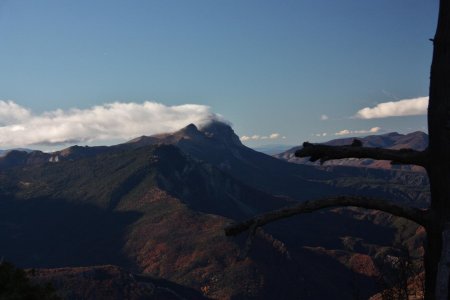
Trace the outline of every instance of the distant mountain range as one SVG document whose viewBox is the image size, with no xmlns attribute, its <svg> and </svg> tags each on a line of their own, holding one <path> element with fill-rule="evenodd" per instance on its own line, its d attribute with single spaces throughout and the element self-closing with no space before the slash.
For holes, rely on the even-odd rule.
<svg viewBox="0 0 450 300">
<path fill-rule="evenodd" d="M 273 144 L 275 145 L 265 145 L 254 147 L 251 148 L 257 151 L 265 154 L 272 155 L 273 155 L 281 153 L 290 149 L 294 147 L 291 145 L 277 144 Z"/>
<path fill-rule="evenodd" d="M 4 156 L 9 152 L 14 150 L 19 151 L 30 152 L 35 151 L 30 149 L 24 148 L 12 148 L 14 149 L 0 150 L 0 157 L 3 157 Z"/>
<path fill-rule="evenodd" d="M 147 289 L 159 286 L 146 277 L 165 279 L 163 287 L 187 299 L 196 299 L 194 291 L 206 297 L 222 299 L 241 298 L 274 299 L 348 299 L 353 296 L 355 282 L 366 297 L 378 291 L 375 281 L 377 261 L 386 255 L 396 255 L 397 249 L 391 245 L 396 241 L 420 252 L 419 242 L 423 235 L 416 234 L 417 226 L 380 213 L 359 210 L 335 209 L 291 219 L 268 226 L 257 237 L 247 257 L 243 256 L 245 236 L 230 238 L 224 237 L 223 228 L 229 223 L 300 201 L 338 194 L 362 194 L 425 206 L 429 200 L 428 181 L 422 172 L 340 166 L 318 167 L 314 165 L 294 164 L 258 152 L 244 146 L 229 125 L 213 122 L 201 128 L 191 125 L 173 133 L 140 137 L 123 144 L 107 147 L 72 147 L 51 153 L 12 151 L 0 159 L 0 255 L 24 268 L 35 268 L 35 281 L 45 278 L 55 283 L 61 295 L 78 294 L 86 295 L 95 287 L 83 280 L 84 276 L 106 278 L 124 288 L 139 285 L 141 281 L 149 282 Z M 105 294 L 92 293 L 86 299 L 101 299 Z M 119 279 L 129 275 L 142 277 L 133 281 Z M 114 295 L 103 299 L 122 299 L 117 288 Z M 100 293 L 105 285 L 97 280 Z M 112 264 L 119 267 L 99 267 Z"/>
</svg>

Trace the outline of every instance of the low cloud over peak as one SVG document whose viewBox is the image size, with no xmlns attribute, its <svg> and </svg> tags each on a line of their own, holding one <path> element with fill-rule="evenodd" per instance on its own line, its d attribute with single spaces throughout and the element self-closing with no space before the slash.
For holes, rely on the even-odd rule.
<svg viewBox="0 0 450 300">
<path fill-rule="evenodd" d="M 211 112 L 208 106 L 192 104 L 169 106 L 155 102 L 131 103 L 117 102 L 96 106 L 86 109 L 56 110 L 33 115 L 32 111 L 13 102 L 0 100 L 0 148 L 17 147 L 36 145 L 59 145 L 71 143 L 128 139 L 136 136 L 175 131 L 191 123 L 199 126 L 212 120 L 223 120 L 220 116 Z"/>
<path fill-rule="evenodd" d="M 386 102 L 378 104 L 374 107 L 367 107 L 362 109 L 358 111 L 354 117 L 362 119 L 368 119 L 405 116 L 422 115 L 427 114 L 428 101 L 428 97 L 418 97 L 420 98 L 407 99 L 396 101 L 390 102 Z"/>
</svg>

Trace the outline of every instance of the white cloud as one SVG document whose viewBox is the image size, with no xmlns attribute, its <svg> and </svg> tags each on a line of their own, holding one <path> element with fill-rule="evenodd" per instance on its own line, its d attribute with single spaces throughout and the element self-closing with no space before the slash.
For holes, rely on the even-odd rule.
<svg viewBox="0 0 450 300">
<path fill-rule="evenodd" d="M 428 97 L 420 97 L 418 98 L 410 99 L 406 99 L 398 101 L 392 102 L 387 102 L 381 103 L 372 108 L 368 107 L 364 108 L 360 110 L 356 113 L 355 118 L 366 119 L 381 118 L 397 116 L 402 116 L 423 115 L 427 113 L 428 101 Z"/>
<path fill-rule="evenodd" d="M 212 119 L 223 120 L 220 116 L 211 112 L 209 106 L 191 104 L 168 106 L 156 102 L 130 103 L 114 102 L 85 109 L 55 110 L 36 115 L 29 110 L 11 101 L 0 101 L 0 148 L 34 145 L 56 145 L 60 144 L 106 140 L 128 139 L 136 136 L 175 131 L 191 123 L 201 125 Z"/>
<path fill-rule="evenodd" d="M 13 125 L 29 119 L 31 115 L 31 112 L 27 109 L 23 107 L 20 106 L 12 101 L 1 101 L 0 99 L 0 126 Z"/>
<path fill-rule="evenodd" d="M 329 119 L 329 117 L 327 115 L 323 114 L 320 116 L 320 120 L 324 121 Z"/>
<path fill-rule="evenodd" d="M 280 136 L 280 134 L 278 133 L 273 133 L 268 137 L 271 139 L 278 139 Z"/>
<path fill-rule="evenodd" d="M 327 136 L 327 133 L 315 133 L 317 134 L 313 134 L 313 136 L 319 137 L 323 137 Z"/>
<path fill-rule="evenodd" d="M 337 135 L 346 135 L 351 134 L 351 131 L 347 129 L 343 130 L 342 130 L 334 134 Z"/>
<path fill-rule="evenodd" d="M 248 136 L 245 135 L 239 138 L 242 142 L 254 140 L 253 141 L 261 140 L 265 140 L 269 139 L 273 140 L 281 138 L 283 139 L 287 139 L 286 138 L 284 135 L 283 137 L 278 133 L 273 133 L 269 135 L 260 136 L 262 135 L 256 135 Z"/>
<path fill-rule="evenodd" d="M 364 134 L 373 133 L 377 133 L 381 131 L 381 128 L 379 127 L 373 127 L 368 130 L 351 130 L 345 129 L 340 131 L 334 134 L 337 136 L 347 135 L 352 134 Z"/>
</svg>

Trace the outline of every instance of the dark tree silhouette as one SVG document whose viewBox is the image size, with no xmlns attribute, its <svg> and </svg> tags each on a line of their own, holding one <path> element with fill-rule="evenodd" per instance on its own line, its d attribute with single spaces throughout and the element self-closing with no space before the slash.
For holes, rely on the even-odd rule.
<svg viewBox="0 0 450 300">
<path fill-rule="evenodd" d="M 337 197 L 304 202 L 292 207 L 272 212 L 232 225 L 225 229 L 226 235 L 236 235 L 248 229 L 255 233 L 256 228 L 271 222 L 299 214 L 337 206 L 352 206 L 378 210 L 411 220 L 423 226 L 427 233 L 424 262 L 425 268 L 425 299 L 448 299 L 450 255 L 450 0 L 440 0 L 438 22 L 436 33 L 433 42 L 433 55 L 431 68 L 428 115 L 429 147 L 424 151 L 415 151 L 410 149 L 394 150 L 361 147 L 357 144 L 346 146 L 329 146 L 304 143 L 303 148 L 295 153 L 298 157 L 310 157 L 310 160 L 323 162 L 332 159 L 353 158 L 369 158 L 381 160 L 390 160 L 394 164 L 412 164 L 421 166 L 425 168 L 429 177 L 431 193 L 431 206 L 425 210 L 393 204 L 385 200 L 362 197 Z"/>
<path fill-rule="evenodd" d="M 37 300 L 35 299 L 44 300 L 59 300 L 60 298 L 55 294 L 52 285 L 47 285 L 43 286 L 32 284 L 22 269 L 19 269 L 7 262 L 2 261 L 0 264 L 0 299 L 5 300 Z"/>
</svg>

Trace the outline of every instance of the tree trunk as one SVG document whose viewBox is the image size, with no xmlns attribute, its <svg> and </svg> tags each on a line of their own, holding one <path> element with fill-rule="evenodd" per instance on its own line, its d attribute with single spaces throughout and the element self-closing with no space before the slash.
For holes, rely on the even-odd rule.
<svg viewBox="0 0 450 300">
<path fill-rule="evenodd" d="M 427 169 L 430 181 L 431 197 L 431 213 L 433 216 L 433 224 L 427 230 L 427 246 L 425 258 L 426 280 L 426 295 L 425 299 L 435 299 L 436 277 L 442 249 L 442 236 L 444 224 L 450 221 L 450 36 L 450 1 L 446 0 L 441 0 L 440 3 L 438 23 L 436 33 L 433 41 L 434 45 L 433 58 L 431 67 L 428 115 L 429 147 L 429 165 Z"/>
<path fill-rule="evenodd" d="M 442 249 L 442 231 L 438 228 L 439 229 L 431 228 L 427 228 L 427 237 L 425 247 L 424 263 L 425 275 L 425 299 L 430 300 L 436 299 L 435 293 L 437 273 Z"/>
<path fill-rule="evenodd" d="M 437 278 L 436 287 L 436 300 L 447 300 L 449 297 L 449 291 L 450 263 L 450 224 L 446 224 L 444 232 L 442 236 L 442 246 L 441 259 L 438 266 Z"/>
</svg>

